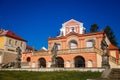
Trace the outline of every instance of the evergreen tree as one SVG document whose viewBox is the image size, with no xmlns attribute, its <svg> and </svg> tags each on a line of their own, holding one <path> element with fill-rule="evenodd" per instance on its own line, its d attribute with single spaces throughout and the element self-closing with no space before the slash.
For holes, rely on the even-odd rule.
<svg viewBox="0 0 120 80">
<path fill-rule="evenodd" d="M 92 24 L 90 30 L 90 32 L 97 32 L 99 27 L 98 26 L 97 24 Z"/>
<path fill-rule="evenodd" d="M 113 44 L 114 46 L 118 46 L 118 44 L 116 40 L 115 36 L 111 28 L 109 27 L 111 26 L 106 26 L 106 29 L 105 27 L 104 31 L 106 34 L 112 45 Z"/>
</svg>

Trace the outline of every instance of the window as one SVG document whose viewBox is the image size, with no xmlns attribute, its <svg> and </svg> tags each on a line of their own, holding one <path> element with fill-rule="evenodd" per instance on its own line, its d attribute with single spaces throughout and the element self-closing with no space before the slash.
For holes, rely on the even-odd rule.
<svg viewBox="0 0 120 80">
<path fill-rule="evenodd" d="M 95 40 L 90 40 L 86 42 L 86 47 L 93 47 L 94 41 Z"/>
<path fill-rule="evenodd" d="M 74 27 L 71 27 L 70 30 L 70 32 L 74 32 Z"/>
<path fill-rule="evenodd" d="M 16 41 L 15 41 L 15 45 L 16 47 L 18 42 Z"/>
<path fill-rule="evenodd" d="M 75 40 L 71 40 L 73 41 L 70 41 L 69 46 L 70 49 L 78 48 L 77 42 Z"/>
<path fill-rule="evenodd" d="M 23 46 L 23 42 L 21 42 L 21 48 Z"/>
<path fill-rule="evenodd" d="M 13 40 L 9 39 L 9 45 L 12 45 L 12 41 Z"/>
<path fill-rule="evenodd" d="M 62 46 L 59 44 L 57 44 L 58 50 L 62 49 L 60 47 Z"/>
</svg>

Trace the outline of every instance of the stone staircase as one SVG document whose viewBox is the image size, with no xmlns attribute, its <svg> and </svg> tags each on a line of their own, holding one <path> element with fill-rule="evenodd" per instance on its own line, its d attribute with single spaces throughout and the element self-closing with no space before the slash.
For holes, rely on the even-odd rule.
<svg viewBox="0 0 120 80">
<path fill-rule="evenodd" d="M 111 69 L 106 69 L 102 74 L 101 78 L 95 79 L 90 79 L 93 80 L 120 80 L 120 68 L 113 68 Z"/>
<path fill-rule="evenodd" d="M 113 68 L 111 69 L 107 69 L 104 71 L 103 72 L 101 76 L 101 78 L 93 79 L 86 79 L 89 80 L 120 80 L 120 68 Z"/>
<path fill-rule="evenodd" d="M 109 75 L 108 76 L 109 79 L 116 80 L 120 80 L 120 68 L 114 68 L 112 69 L 111 70 L 111 71 Z"/>
</svg>

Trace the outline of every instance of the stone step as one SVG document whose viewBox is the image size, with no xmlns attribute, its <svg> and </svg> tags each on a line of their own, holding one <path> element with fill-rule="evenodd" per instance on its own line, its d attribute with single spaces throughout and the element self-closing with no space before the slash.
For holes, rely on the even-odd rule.
<svg viewBox="0 0 120 80">
<path fill-rule="evenodd" d="M 113 79 L 120 80 L 120 69 L 118 68 L 115 69 L 114 67 L 111 71 L 112 72 L 108 75 L 109 79 Z"/>
<path fill-rule="evenodd" d="M 120 80 L 120 74 L 110 74 L 108 77 L 113 79 L 114 77 L 114 79 L 117 78 L 118 79 L 119 78 Z"/>
<path fill-rule="evenodd" d="M 88 80 L 120 80 L 120 79 L 110 79 L 104 78 L 100 78 L 98 79 L 85 79 Z"/>
<path fill-rule="evenodd" d="M 94 79 L 86 79 L 89 80 L 120 80 L 120 68 L 115 68 L 111 69 L 106 69 L 103 73 L 101 77 L 102 78 Z"/>
</svg>

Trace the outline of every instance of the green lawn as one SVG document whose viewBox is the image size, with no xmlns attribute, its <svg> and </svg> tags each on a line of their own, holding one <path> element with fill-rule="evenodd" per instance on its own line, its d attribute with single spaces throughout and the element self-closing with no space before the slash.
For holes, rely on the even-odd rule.
<svg viewBox="0 0 120 80">
<path fill-rule="evenodd" d="M 85 80 L 89 78 L 89 79 L 93 78 L 97 78 L 101 76 L 101 73 L 99 72 L 86 72 L 72 71 L 67 71 L 53 72 L 39 72 L 25 71 L 0 71 L 0 80 Z"/>
</svg>

